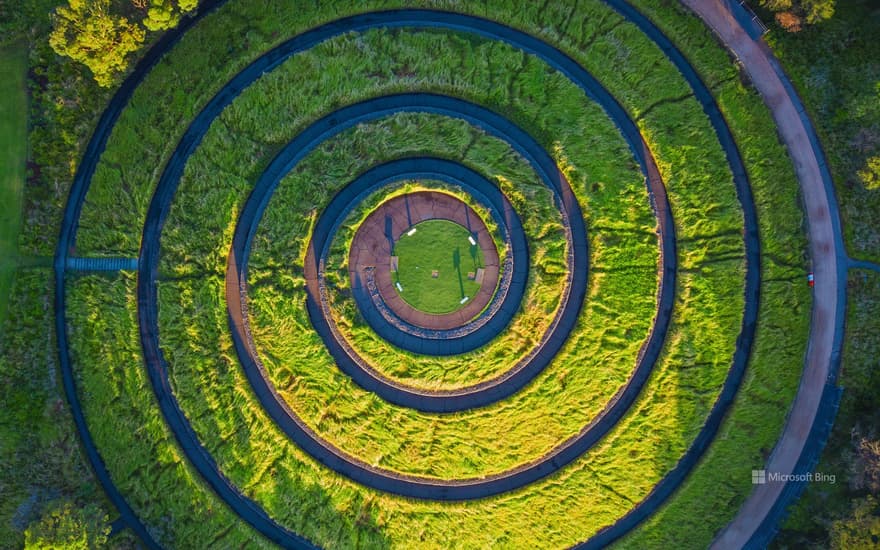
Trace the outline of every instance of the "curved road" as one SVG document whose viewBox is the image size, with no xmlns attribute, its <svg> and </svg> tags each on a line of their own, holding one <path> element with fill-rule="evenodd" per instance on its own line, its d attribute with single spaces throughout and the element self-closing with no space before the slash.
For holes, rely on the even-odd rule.
<svg viewBox="0 0 880 550">
<path fill-rule="evenodd" d="M 816 284 L 814 288 L 810 337 L 800 386 L 782 434 L 765 467 L 768 472 L 787 474 L 803 473 L 816 460 L 825 437 L 817 438 L 828 418 L 822 415 L 829 395 L 836 394 L 836 375 L 839 364 L 844 321 L 847 259 L 842 237 L 832 182 L 812 124 L 805 115 L 793 88 L 766 43 L 752 38 L 740 24 L 725 2 L 718 0 L 684 0 L 685 4 L 701 17 L 731 51 L 735 53 L 748 73 L 751 81 L 770 109 L 793 162 L 802 191 L 808 225 L 809 244 Z M 735 518 L 719 535 L 713 543 L 714 548 L 762 547 L 766 545 L 785 504 L 786 482 L 769 482 L 755 487 Z"/>
</svg>

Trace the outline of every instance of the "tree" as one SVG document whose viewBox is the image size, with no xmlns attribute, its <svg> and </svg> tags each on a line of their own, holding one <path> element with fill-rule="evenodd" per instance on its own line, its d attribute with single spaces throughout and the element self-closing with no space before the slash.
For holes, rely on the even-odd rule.
<svg viewBox="0 0 880 550">
<path fill-rule="evenodd" d="M 58 7 L 54 20 L 54 28 L 49 39 L 50 44 L 56 53 L 66 56 L 84 64 L 91 70 L 97 83 L 105 88 L 114 82 L 116 76 L 126 69 L 128 55 L 138 49 L 144 41 L 145 33 L 141 27 L 125 18 L 110 13 L 110 0 L 69 0 L 69 7 Z"/>
<path fill-rule="evenodd" d="M 197 0 L 153 0 L 149 1 L 139 0 L 134 0 L 139 2 L 146 11 L 146 16 L 143 22 L 144 26 L 151 31 L 159 31 L 168 29 L 176 26 L 182 15 L 193 10 L 197 7 Z"/>
<path fill-rule="evenodd" d="M 860 180 L 861 180 L 865 188 L 869 190 L 876 190 L 880 189 L 880 156 L 876 156 L 868 159 L 865 168 L 857 172 Z"/>
<path fill-rule="evenodd" d="M 38 522 L 29 526 L 25 532 L 25 550 L 48 549 L 85 550 L 102 547 L 106 544 L 110 530 L 107 516 L 94 504 L 81 508 L 68 501 L 55 501 L 49 507 Z"/>
<path fill-rule="evenodd" d="M 853 501 L 851 511 L 848 517 L 836 521 L 831 525 L 831 548 L 844 550 L 871 549 L 877 548 L 880 541 L 880 518 L 877 514 L 877 501 L 872 497 Z"/>
<path fill-rule="evenodd" d="M 804 24 L 814 24 L 830 18 L 834 13 L 835 0 L 759 0 L 762 6 L 774 12 L 777 22 L 785 29 L 791 32 L 798 32 Z"/>
</svg>

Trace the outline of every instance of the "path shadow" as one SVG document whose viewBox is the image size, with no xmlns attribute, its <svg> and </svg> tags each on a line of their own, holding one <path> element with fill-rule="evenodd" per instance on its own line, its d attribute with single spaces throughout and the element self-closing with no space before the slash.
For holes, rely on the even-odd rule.
<svg viewBox="0 0 880 550">
<path fill-rule="evenodd" d="M 478 234 L 472 231 L 471 236 L 473 238 L 474 244 L 470 245 L 469 251 L 472 261 L 473 267 L 476 268 L 480 267 L 478 264 L 478 259 L 479 247 Z"/>
<path fill-rule="evenodd" d="M 390 252 L 393 253 L 394 249 L 393 226 L 393 217 L 387 213 L 385 216 L 384 235 L 388 242 Z"/>
<path fill-rule="evenodd" d="M 403 196 L 407 219 L 407 227 L 411 227 L 413 224 L 410 206 L 408 194 Z"/>
</svg>

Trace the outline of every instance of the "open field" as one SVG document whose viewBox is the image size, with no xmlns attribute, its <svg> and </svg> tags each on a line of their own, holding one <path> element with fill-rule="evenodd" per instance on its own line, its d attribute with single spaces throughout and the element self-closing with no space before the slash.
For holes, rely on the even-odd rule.
<svg viewBox="0 0 880 550">
<path fill-rule="evenodd" d="M 413 226 L 416 231 L 411 235 L 407 233 L 396 242 L 392 253 L 400 259 L 395 279 L 404 289 L 399 293 L 409 304 L 419 310 L 437 314 L 449 313 L 462 307 L 462 300 L 471 298 L 481 287 L 468 274 L 484 267 L 483 255 L 479 247 L 468 242 L 469 233 L 467 229 L 453 222 L 442 220 L 429 220 Z"/>
<path fill-rule="evenodd" d="M 6 318 L 8 302 L 18 258 L 18 240 L 21 211 L 22 188 L 25 178 L 25 167 L 27 156 L 27 100 L 25 78 L 27 70 L 27 48 L 23 45 L 0 45 L 0 202 L 3 206 L 0 216 L 0 327 Z"/>
</svg>

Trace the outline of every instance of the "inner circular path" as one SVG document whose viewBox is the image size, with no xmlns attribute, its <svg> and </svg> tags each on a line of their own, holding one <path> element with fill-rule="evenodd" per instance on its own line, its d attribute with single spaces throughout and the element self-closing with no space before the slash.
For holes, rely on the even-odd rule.
<svg viewBox="0 0 880 550">
<path fill-rule="evenodd" d="M 447 330 L 462 326 L 478 316 L 491 302 L 500 278 L 499 254 L 492 235 L 479 215 L 460 199 L 449 194 L 435 191 L 422 191 L 398 196 L 384 202 L 364 220 L 352 241 L 348 265 L 352 288 L 366 283 L 372 296 L 373 287 L 384 305 L 405 322 L 426 329 Z M 418 300 L 447 313 L 434 313 L 415 306 Z"/>
<path fill-rule="evenodd" d="M 475 349 L 491 341 L 504 329 L 520 307 L 528 275 L 528 247 L 520 219 L 498 187 L 476 172 L 458 163 L 433 157 L 410 157 L 378 165 L 362 174 L 336 194 L 318 218 L 307 251 L 304 270 L 308 291 L 307 307 L 313 325 L 341 369 L 364 388 L 370 388 L 389 402 L 433 412 L 445 412 L 478 406 L 492 401 L 471 400 L 458 402 L 441 398 L 472 393 L 481 388 L 476 386 L 448 392 L 411 392 L 410 388 L 386 379 L 353 351 L 336 328 L 323 280 L 323 269 L 333 238 L 348 214 L 370 194 L 388 184 L 409 179 L 431 179 L 460 187 L 480 202 L 490 207 L 494 219 L 504 230 L 510 244 L 501 289 L 496 292 L 488 309 L 476 320 L 462 327 L 448 331 L 420 329 L 403 321 L 370 294 L 369 284 L 358 284 L 353 287 L 353 296 L 362 315 L 374 331 L 388 342 L 402 349 L 425 355 L 454 355 Z M 230 256 L 229 268 L 237 271 L 227 273 L 227 302 L 232 318 L 237 318 L 233 308 L 240 304 L 242 320 L 246 321 L 246 273 L 249 245 L 243 233 L 238 232 L 240 249 L 234 249 Z M 427 105 L 414 102 L 414 95 L 422 102 L 433 103 L 435 108 L 474 105 L 447 97 L 429 94 L 408 94 L 375 99 L 348 107 L 315 123 L 319 125 L 335 125 L 336 116 L 369 111 L 371 106 L 396 104 L 410 100 L 413 104 L 400 109 L 427 109 Z M 308 135 L 294 142 L 275 160 L 282 162 L 308 139 Z M 247 203 L 252 207 L 243 217 L 255 225 L 260 215 L 255 212 L 259 202 L 255 199 Z M 241 334 L 252 350 L 256 348 L 246 330 Z M 272 193 L 265 181 L 259 193 Z M 240 222 L 237 231 L 248 229 Z M 581 278 L 586 281 L 586 263 Z M 562 316 L 557 312 L 556 320 L 561 322 Z"/>
</svg>

